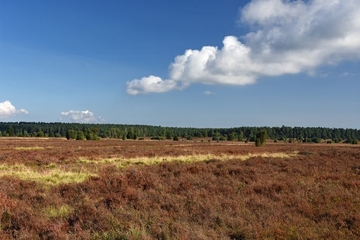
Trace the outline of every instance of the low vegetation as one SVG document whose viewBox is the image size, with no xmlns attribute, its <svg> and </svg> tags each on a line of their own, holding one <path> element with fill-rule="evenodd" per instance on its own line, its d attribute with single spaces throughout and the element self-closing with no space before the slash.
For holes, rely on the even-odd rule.
<svg viewBox="0 0 360 240">
<path fill-rule="evenodd" d="M 71 141 L 51 139 L 1 139 L 0 144 L 0 239 L 360 239 L 360 146 L 356 145 L 289 143 L 268 143 L 260 148 L 255 147 L 253 143 L 206 142 L 139 141 L 105 140 L 95 141 Z M 25 152 L 14 148 L 28 148 Z M 40 152 L 31 146 L 43 148 Z"/>
</svg>

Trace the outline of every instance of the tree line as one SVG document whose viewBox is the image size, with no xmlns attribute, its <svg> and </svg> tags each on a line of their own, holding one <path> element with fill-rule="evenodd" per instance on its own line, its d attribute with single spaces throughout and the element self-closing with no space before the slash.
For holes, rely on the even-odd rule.
<svg viewBox="0 0 360 240">
<path fill-rule="evenodd" d="M 315 127 L 290 127 L 286 126 L 278 127 L 253 127 L 217 128 L 192 128 L 168 127 L 145 125 L 107 124 L 94 124 L 66 123 L 56 122 L 52 123 L 36 122 L 0 122 L 0 137 L 53 137 L 82 140 L 97 140 L 101 138 L 110 138 L 142 140 L 142 139 L 149 138 L 156 140 L 171 139 L 175 140 L 184 139 L 191 140 L 194 138 L 210 138 L 215 141 L 256 141 L 258 135 L 262 133 L 261 137 L 264 138 L 264 132 L 266 132 L 266 138 L 276 141 L 301 142 L 319 142 L 323 140 L 334 142 L 341 142 L 356 143 L 360 138 L 360 130 L 356 129 L 333 128 Z"/>
</svg>

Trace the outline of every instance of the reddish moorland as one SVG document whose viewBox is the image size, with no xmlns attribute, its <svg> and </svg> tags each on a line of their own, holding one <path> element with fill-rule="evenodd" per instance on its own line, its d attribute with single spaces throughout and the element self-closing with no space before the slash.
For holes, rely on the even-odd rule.
<svg viewBox="0 0 360 240">
<path fill-rule="evenodd" d="M 131 141 L 111 140 L 89 141 L 69 141 L 61 139 L 0 138 L 0 239 L 360 239 L 360 145 L 270 143 L 258 148 L 252 143 L 193 141 Z"/>
</svg>

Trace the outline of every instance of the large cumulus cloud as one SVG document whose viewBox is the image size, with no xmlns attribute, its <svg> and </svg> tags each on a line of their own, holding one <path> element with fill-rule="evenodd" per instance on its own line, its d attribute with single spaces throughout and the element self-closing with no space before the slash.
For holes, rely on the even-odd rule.
<svg viewBox="0 0 360 240">
<path fill-rule="evenodd" d="M 221 49 L 215 46 L 205 46 L 199 50 L 186 50 L 184 54 L 177 56 L 170 66 L 169 75 L 167 79 L 154 76 L 145 77 L 127 82 L 127 94 L 140 94 L 165 92 L 176 89 L 183 89 L 194 83 L 243 85 L 255 83 L 257 79 L 266 76 L 278 76 L 286 74 L 296 74 L 302 72 L 311 72 L 324 65 L 334 65 L 347 60 L 360 59 L 360 5 L 358 0 L 314 0 L 306 2 L 302 1 L 276 0 L 253 0 L 240 10 L 241 16 L 239 20 L 242 24 L 247 24 L 253 30 L 244 36 L 239 37 L 231 36 L 226 36 L 223 41 L 223 45 Z"/>
</svg>

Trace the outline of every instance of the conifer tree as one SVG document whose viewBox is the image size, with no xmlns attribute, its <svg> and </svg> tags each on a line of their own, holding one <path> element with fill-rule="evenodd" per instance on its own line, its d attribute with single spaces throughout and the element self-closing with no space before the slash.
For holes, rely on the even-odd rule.
<svg viewBox="0 0 360 240">
<path fill-rule="evenodd" d="M 267 132 L 264 128 L 263 130 L 259 130 L 261 131 L 257 133 L 256 136 L 255 144 L 257 147 L 261 146 L 266 143 L 267 137 Z"/>
</svg>

